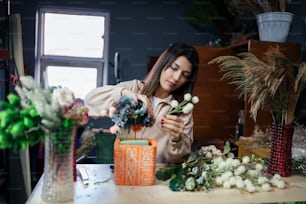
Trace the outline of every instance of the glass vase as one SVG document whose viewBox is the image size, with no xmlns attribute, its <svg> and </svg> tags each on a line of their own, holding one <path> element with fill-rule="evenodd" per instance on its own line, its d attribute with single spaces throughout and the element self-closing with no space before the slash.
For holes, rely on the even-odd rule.
<svg viewBox="0 0 306 204">
<path fill-rule="evenodd" d="M 59 203 L 63 202 L 72 201 L 74 196 L 74 183 L 73 166 L 75 138 L 76 128 L 72 128 L 72 130 L 65 132 L 50 132 L 46 133 L 45 142 L 44 168 L 43 183 L 41 197 L 42 200 L 48 203 Z"/>
</svg>

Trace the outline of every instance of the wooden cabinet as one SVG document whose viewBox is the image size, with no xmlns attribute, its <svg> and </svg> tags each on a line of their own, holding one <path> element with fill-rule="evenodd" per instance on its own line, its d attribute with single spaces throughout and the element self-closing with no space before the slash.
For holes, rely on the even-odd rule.
<svg viewBox="0 0 306 204">
<path fill-rule="evenodd" d="M 199 104 L 196 105 L 193 113 L 194 119 L 194 138 L 196 147 L 209 144 L 213 144 L 223 146 L 224 141 L 233 139 L 236 123 L 237 123 L 239 110 L 244 107 L 243 99 L 239 99 L 239 92 L 235 91 L 235 86 L 229 84 L 225 81 L 221 80 L 222 74 L 216 64 L 208 64 L 209 61 L 216 57 L 223 55 L 232 55 L 232 48 L 227 47 L 223 48 L 215 48 L 207 46 L 195 46 L 198 52 L 200 60 L 198 75 L 193 94 L 198 96 L 200 100 Z"/>
<path fill-rule="evenodd" d="M 250 40 L 243 43 L 233 46 L 221 48 L 215 48 L 207 46 L 195 46 L 198 52 L 200 59 L 199 70 L 193 94 L 198 96 L 200 98 L 200 102 L 195 106 L 194 113 L 194 138 L 196 146 L 211 144 L 223 144 L 225 140 L 234 140 L 235 129 L 238 119 L 239 110 L 244 110 L 244 136 L 251 136 L 254 130 L 255 124 L 249 113 L 250 105 L 247 101 L 247 98 L 239 98 L 240 91 L 236 90 L 235 86 L 230 84 L 226 81 L 221 80 L 223 73 L 219 73 L 219 67 L 215 64 L 207 64 L 210 60 L 216 57 L 224 55 L 235 55 L 238 53 L 246 51 L 254 53 L 258 58 L 263 58 L 264 54 L 270 46 L 279 46 L 281 52 L 294 62 L 299 63 L 301 50 L 300 45 L 292 43 L 281 43 L 267 42 L 252 40 Z M 272 121 L 270 113 L 264 110 L 260 110 L 258 113 L 257 122 L 260 128 L 264 130 L 271 126 Z"/>
</svg>

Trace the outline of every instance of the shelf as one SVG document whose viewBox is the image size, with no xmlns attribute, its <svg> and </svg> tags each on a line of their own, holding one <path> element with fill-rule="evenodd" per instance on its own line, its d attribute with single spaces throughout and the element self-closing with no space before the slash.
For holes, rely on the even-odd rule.
<svg viewBox="0 0 306 204">
<path fill-rule="evenodd" d="M 9 51 L 5 50 L 1 50 L 0 48 L 0 60 L 9 60 L 10 59 L 10 55 Z"/>
</svg>

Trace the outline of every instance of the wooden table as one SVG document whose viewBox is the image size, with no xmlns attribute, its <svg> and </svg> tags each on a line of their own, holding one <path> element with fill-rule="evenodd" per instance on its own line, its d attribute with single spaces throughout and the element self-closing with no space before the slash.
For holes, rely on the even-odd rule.
<svg viewBox="0 0 306 204">
<path fill-rule="evenodd" d="M 86 203 L 91 204 L 144 204 L 142 203 L 151 204 L 155 203 L 160 204 L 173 204 L 171 203 L 182 204 L 191 203 L 195 204 L 199 203 L 216 204 L 237 204 L 278 202 L 301 201 L 306 201 L 306 177 L 298 176 L 292 176 L 283 179 L 289 183 L 289 187 L 285 189 L 276 189 L 271 192 L 259 192 L 251 194 L 251 193 L 242 192 L 236 189 L 230 189 L 216 188 L 206 193 L 204 192 L 172 192 L 168 187 L 168 182 L 156 181 L 154 186 L 123 186 L 115 185 L 113 179 L 113 174 L 109 165 L 101 164 L 81 164 L 77 167 L 85 167 L 89 175 L 89 184 L 84 186 L 79 177 L 75 185 L 75 190 L 74 201 L 69 203 L 82 204 Z M 43 203 L 40 199 L 42 184 L 42 180 L 41 178 L 26 203 L 29 204 L 39 204 Z"/>
</svg>

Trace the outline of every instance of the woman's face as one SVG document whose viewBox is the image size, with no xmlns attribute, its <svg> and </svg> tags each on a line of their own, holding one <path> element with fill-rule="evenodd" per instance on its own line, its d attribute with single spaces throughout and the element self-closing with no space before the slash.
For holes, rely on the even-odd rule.
<svg viewBox="0 0 306 204">
<path fill-rule="evenodd" d="M 192 65 L 185 56 L 180 56 L 169 66 L 168 67 L 164 67 L 161 73 L 160 78 L 160 85 L 156 93 L 155 92 L 155 96 L 162 98 L 169 96 L 171 92 L 179 88 L 186 83 L 186 82 L 189 78 L 191 74 L 192 69 Z"/>
</svg>

